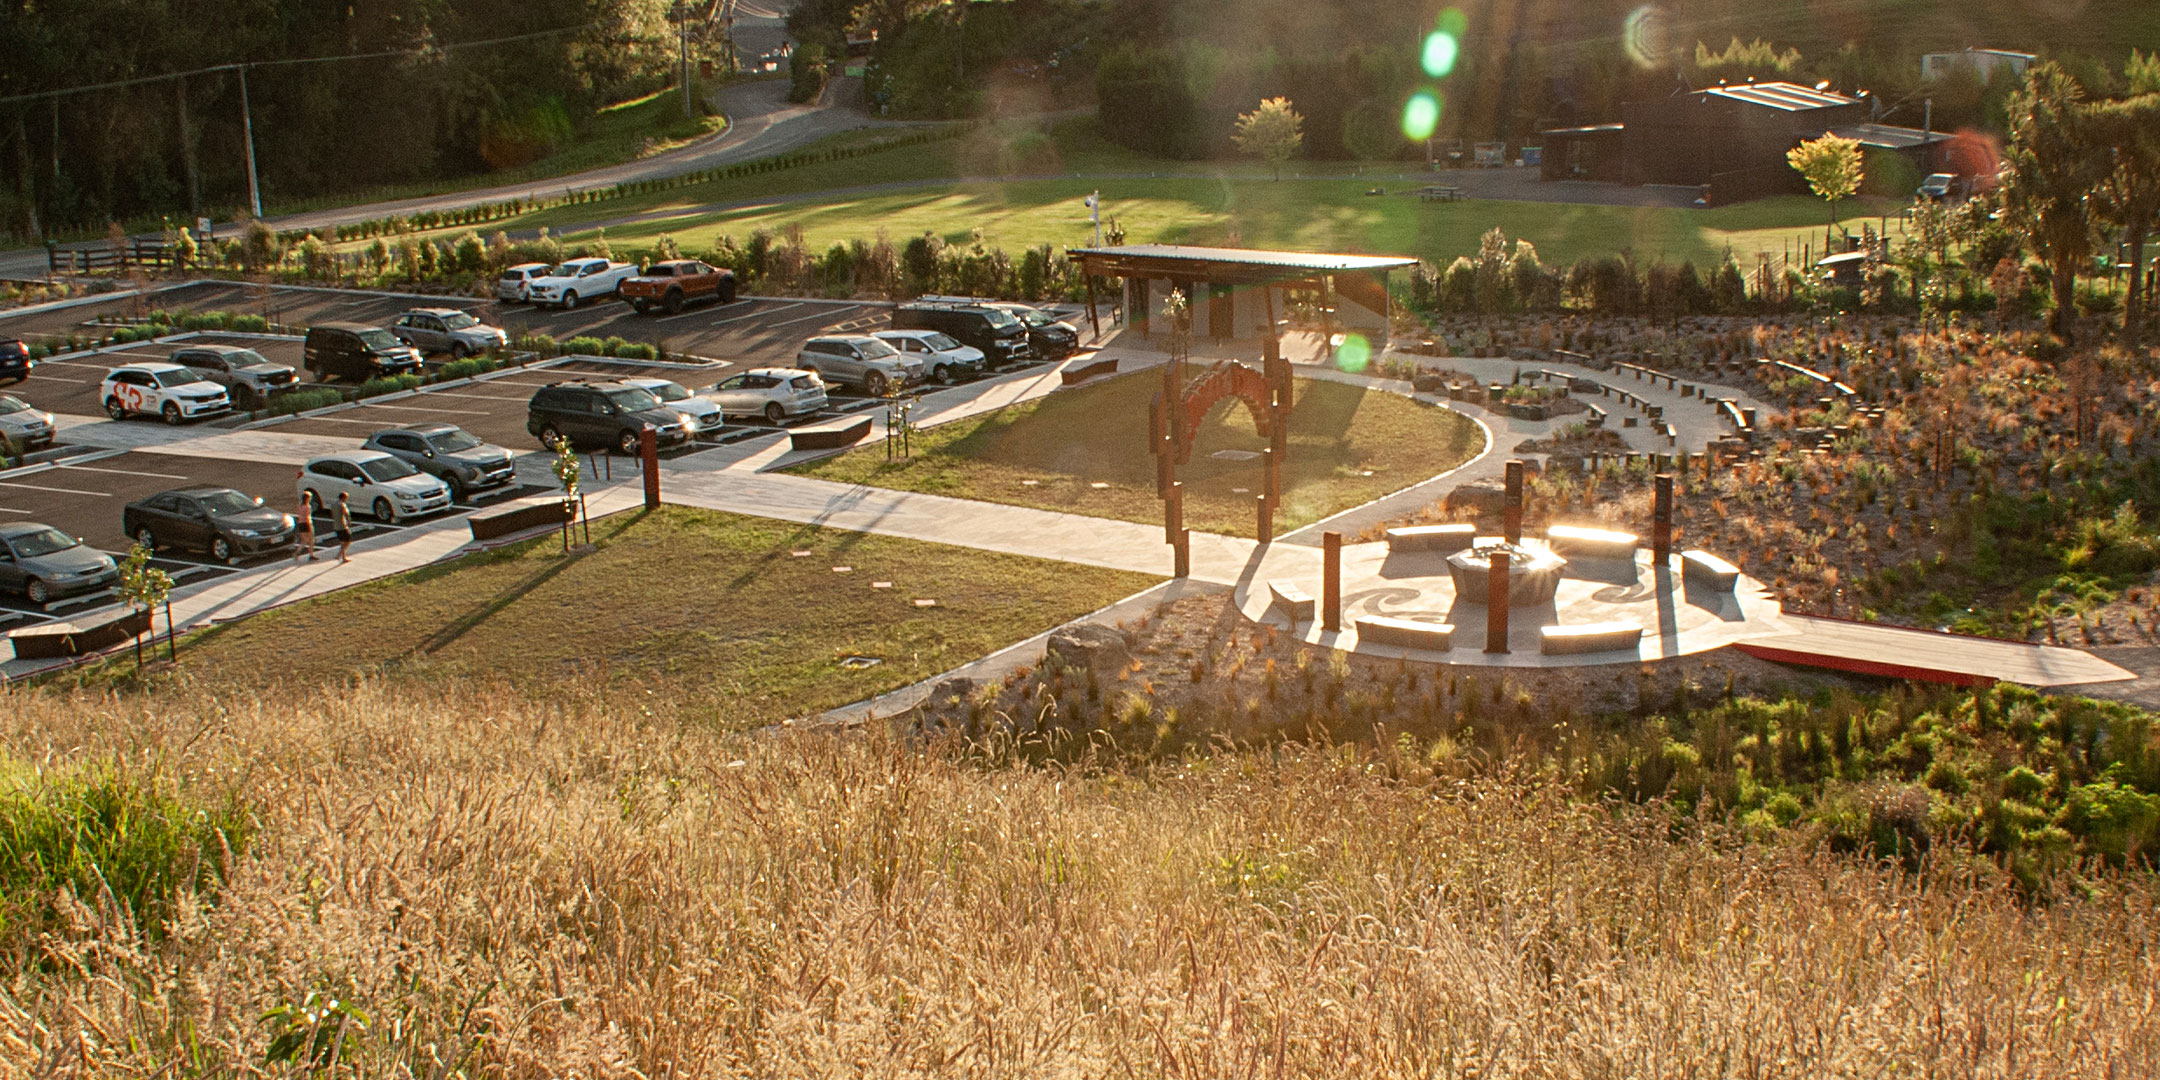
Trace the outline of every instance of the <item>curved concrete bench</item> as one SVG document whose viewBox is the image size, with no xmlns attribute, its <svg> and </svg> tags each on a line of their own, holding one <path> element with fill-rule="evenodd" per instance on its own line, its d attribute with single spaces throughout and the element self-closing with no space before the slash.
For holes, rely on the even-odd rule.
<svg viewBox="0 0 2160 1080">
<path fill-rule="evenodd" d="M 1689 550 L 1682 553 L 1682 575 L 1684 585 L 1697 585 L 1724 593 L 1732 593 L 1736 588 L 1739 572 L 1736 566 L 1713 554 L 1700 550 Z"/>
<path fill-rule="evenodd" d="M 1447 651 L 1451 649 L 1454 627 L 1450 624 L 1377 616 L 1368 616 L 1356 620 L 1355 627 L 1361 641 L 1409 648 Z"/>
<path fill-rule="evenodd" d="M 1571 557 L 1633 559 L 1639 543 L 1637 535 L 1632 533 L 1575 526 L 1555 525 L 1546 529 L 1547 544 L 1554 553 Z"/>
<path fill-rule="evenodd" d="M 1293 627 L 1300 622 L 1309 622 L 1315 618 L 1316 602 L 1293 582 L 1281 581 L 1269 581 L 1268 586 L 1270 597 L 1269 611 L 1281 611 L 1290 621 Z"/>
<path fill-rule="evenodd" d="M 1441 525 L 1413 526 L 1386 529 L 1385 536 L 1390 552 L 1424 551 L 1450 553 L 1469 547 L 1474 542 L 1477 527 L 1472 524 L 1443 524 Z"/>
<path fill-rule="evenodd" d="M 1547 655 L 1569 655 L 1638 649 L 1643 629 L 1638 622 L 1606 622 L 1545 627 L 1541 631 L 1541 652 Z"/>
<path fill-rule="evenodd" d="M 869 435 L 872 423 L 868 416 L 849 421 L 833 422 L 790 430 L 791 449 L 795 451 L 842 448 L 852 445 Z"/>
</svg>

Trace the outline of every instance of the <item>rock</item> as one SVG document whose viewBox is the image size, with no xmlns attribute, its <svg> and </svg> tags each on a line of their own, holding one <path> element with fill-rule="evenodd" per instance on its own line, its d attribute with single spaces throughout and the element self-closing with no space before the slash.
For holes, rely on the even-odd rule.
<svg viewBox="0 0 2160 1080">
<path fill-rule="evenodd" d="M 1449 388 L 1448 380 L 1439 374 L 1421 371 L 1412 377 L 1413 390 L 1424 393 L 1439 393 L 1446 392 Z"/>
<path fill-rule="evenodd" d="M 1046 645 L 1046 660 L 1061 666 L 1100 672 L 1113 672 L 1121 669 L 1130 661 L 1130 645 L 1125 633 L 1113 628 L 1094 624 L 1078 624 L 1060 629 L 1051 635 Z"/>
<path fill-rule="evenodd" d="M 944 680 L 936 684 L 929 693 L 926 703 L 933 703 L 941 708 L 956 706 L 963 708 L 973 699 L 978 690 L 979 683 L 971 677 L 955 676 Z"/>
<path fill-rule="evenodd" d="M 1444 501 L 1445 509 L 1453 520 L 1482 517 L 1498 518 L 1503 515 L 1506 503 L 1505 482 L 1497 477 L 1465 483 L 1451 491 Z"/>
</svg>

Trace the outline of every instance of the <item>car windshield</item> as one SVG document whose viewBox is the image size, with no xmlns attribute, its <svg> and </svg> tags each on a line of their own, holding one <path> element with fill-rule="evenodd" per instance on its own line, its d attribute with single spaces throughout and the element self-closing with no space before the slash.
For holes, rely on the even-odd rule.
<svg viewBox="0 0 2160 1080">
<path fill-rule="evenodd" d="M 897 355 L 897 350 L 885 342 L 875 339 L 868 339 L 860 344 L 860 353 L 864 359 L 876 359 Z"/>
<path fill-rule="evenodd" d="M 628 412 L 638 412 L 659 408 L 659 402 L 650 392 L 639 388 L 626 388 L 607 392 L 607 399 L 621 409 Z"/>
<path fill-rule="evenodd" d="M 152 373 L 157 385 L 163 388 L 174 388 L 188 385 L 201 381 L 200 376 L 190 370 L 182 369 L 178 370 L 163 370 Z"/>
<path fill-rule="evenodd" d="M 656 385 L 645 388 L 662 402 L 671 402 L 683 400 L 691 396 L 690 391 L 681 385 L 671 381 L 663 381 Z"/>
<path fill-rule="evenodd" d="M 438 453 L 454 453 L 476 448 L 482 445 L 481 441 L 475 436 L 461 429 L 429 436 L 426 441 Z"/>
<path fill-rule="evenodd" d="M 479 325 L 480 321 L 474 316 L 468 313 L 461 312 L 442 317 L 444 324 L 448 330 L 459 330 Z"/>
<path fill-rule="evenodd" d="M 197 496 L 197 500 L 211 516 L 219 516 L 250 511 L 258 508 L 258 504 L 254 499 L 239 492 L 230 489 Z"/>
<path fill-rule="evenodd" d="M 228 364 L 235 369 L 270 363 L 267 359 L 255 351 L 243 349 L 226 354 L 225 359 Z"/>
<path fill-rule="evenodd" d="M 365 346 L 371 350 L 388 350 L 397 348 L 400 342 L 387 330 L 376 328 L 359 331 L 358 336 Z"/>
<path fill-rule="evenodd" d="M 1019 325 L 1017 320 L 1009 313 L 996 309 L 984 309 L 988 321 L 993 327 L 1001 330 L 1011 328 Z"/>
<path fill-rule="evenodd" d="M 956 339 L 941 333 L 932 333 L 921 339 L 933 350 L 943 352 L 957 349 L 962 346 Z"/>
<path fill-rule="evenodd" d="M 77 541 L 55 529 L 47 528 L 14 537 L 10 542 L 18 557 L 27 559 L 40 557 L 77 546 Z"/>
<path fill-rule="evenodd" d="M 416 468 L 400 459 L 384 456 L 386 457 L 368 459 L 355 463 L 367 476 L 377 481 L 390 481 L 414 475 L 418 472 Z"/>
<path fill-rule="evenodd" d="M 9 395 L 0 395 L 0 415 L 29 410 L 30 406 L 20 399 Z"/>
<path fill-rule="evenodd" d="M 1018 318 L 1026 325 L 1032 328 L 1046 326 L 1054 321 L 1042 312 L 1034 310 L 1027 310 L 1019 313 Z"/>
</svg>

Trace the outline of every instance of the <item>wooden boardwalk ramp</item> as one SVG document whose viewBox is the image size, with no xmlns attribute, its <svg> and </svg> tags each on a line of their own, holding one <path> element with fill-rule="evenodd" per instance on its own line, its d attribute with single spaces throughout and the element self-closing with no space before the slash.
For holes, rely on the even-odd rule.
<svg viewBox="0 0 2160 1080">
<path fill-rule="evenodd" d="M 1965 686 L 1984 686 L 2000 681 L 2035 687 L 2054 687 L 2136 679 L 2136 674 L 2082 650 L 1788 613 L 1780 618 L 1787 632 L 1735 641 L 1732 647 L 1760 659 L 1886 677 Z"/>
</svg>

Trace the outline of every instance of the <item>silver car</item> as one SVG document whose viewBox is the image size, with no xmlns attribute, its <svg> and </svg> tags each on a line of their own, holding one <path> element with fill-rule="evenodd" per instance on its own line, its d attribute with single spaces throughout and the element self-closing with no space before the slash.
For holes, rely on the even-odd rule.
<svg viewBox="0 0 2160 1080">
<path fill-rule="evenodd" d="M 871 396 L 880 397 L 903 387 L 920 383 L 925 376 L 922 359 L 905 357 L 889 344 L 874 337 L 858 335 L 838 335 L 813 338 L 806 342 L 798 355 L 796 368 L 816 374 L 827 383 L 840 383 L 859 386 Z"/>
<path fill-rule="evenodd" d="M 234 404 L 247 408 L 261 407 L 273 394 L 296 387 L 300 379 L 292 366 L 274 363 L 252 349 L 225 345 L 183 347 L 172 355 L 171 361 L 194 370 L 207 380 L 225 387 Z"/>
<path fill-rule="evenodd" d="M 714 402 L 725 415 L 762 417 L 775 425 L 787 417 L 812 414 L 826 407 L 828 401 L 824 385 L 816 374 L 805 370 L 782 368 L 762 368 L 740 373 L 713 385 L 702 396 Z"/>
<path fill-rule="evenodd" d="M 401 341 L 423 352 L 449 353 L 454 360 L 506 346 L 508 339 L 504 329 L 484 324 L 469 312 L 450 308 L 423 308 L 411 310 L 400 316 L 392 328 L 393 334 Z"/>
<path fill-rule="evenodd" d="M 12 395 L 0 394 L 0 444 L 13 453 L 23 453 L 43 448 L 51 444 L 55 436 L 56 428 L 53 414 L 36 409 L 21 399 Z"/>
<path fill-rule="evenodd" d="M 873 336 L 891 345 L 905 356 L 921 360 L 933 381 L 949 386 L 961 378 L 983 374 L 986 366 L 983 352 L 939 331 L 924 329 L 877 330 Z"/>
<path fill-rule="evenodd" d="M 545 263 L 527 263 L 509 267 L 504 270 L 496 285 L 496 295 L 498 300 L 511 303 L 523 302 L 528 299 L 528 289 L 531 282 L 548 274 L 553 267 Z"/>
<path fill-rule="evenodd" d="M 641 388 L 653 394 L 665 408 L 672 409 L 684 417 L 686 430 L 692 437 L 717 434 L 724 425 L 723 413 L 716 403 L 694 394 L 684 386 L 671 380 L 649 377 L 627 377 L 616 380 L 626 385 Z"/>
</svg>

